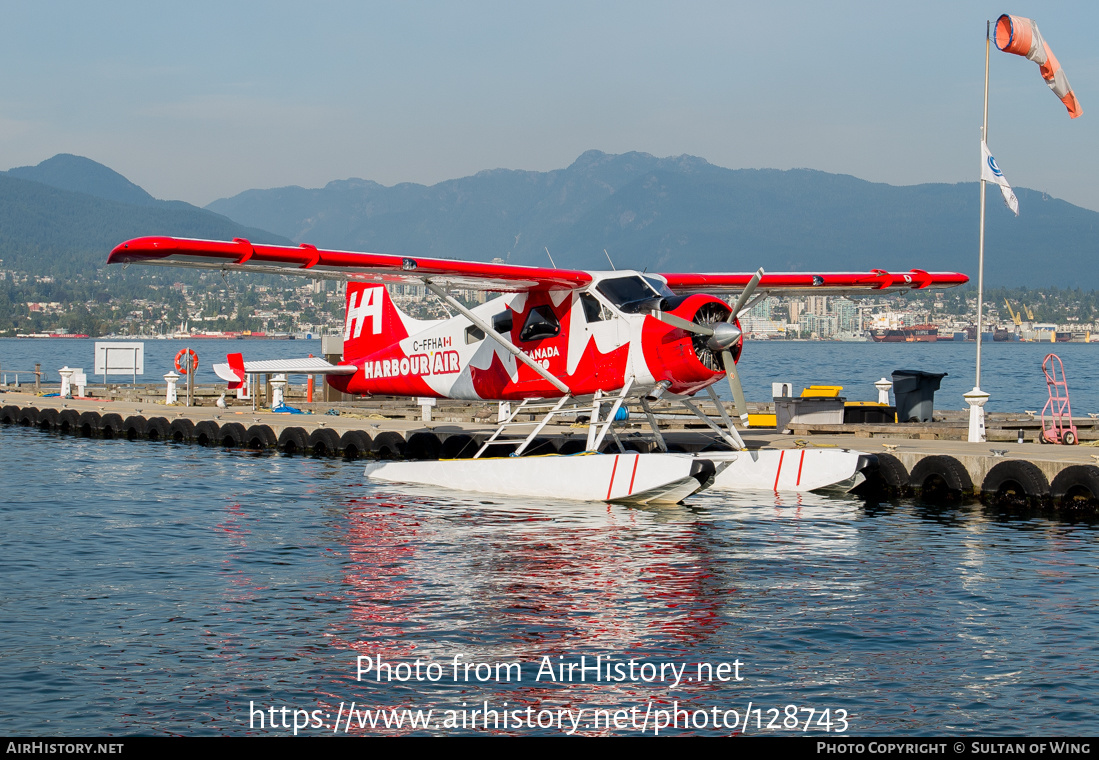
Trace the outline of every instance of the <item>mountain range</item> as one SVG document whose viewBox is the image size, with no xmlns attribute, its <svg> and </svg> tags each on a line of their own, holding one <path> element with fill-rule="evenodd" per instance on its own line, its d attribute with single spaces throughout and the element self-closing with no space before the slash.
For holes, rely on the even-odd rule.
<svg viewBox="0 0 1099 760">
<path fill-rule="evenodd" d="M 337 180 L 321 188 L 290 187 L 246 191 L 199 208 L 181 202 L 157 200 L 118 173 L 89 159 L 62 154 L 33 167 L 20 167 L 0 174 L 0 253 L 6 267 L 39 268 L 65 260 L 99 267 L 114 244 L 137 235 L 160 234 L 278 243 L 307 242 L 321 247 L 486 261 L 498 257 L 514 264 L 548 265 L 547 248 L 559 267 L 607 268 L 605 249 L 617 267 L 669 271 L 749 271 L 761 266 L 770 271 L 820 271 L 918 268 L 977 273 L 978 183 L 895 186 L 812 170 L 725 169 L 693 156 L 658 158 L 644 153 L 608 154 L 589 150 L 566 168 L 545 172 L 494 169 L 429 186 L 405 183 L 389 187 L 364 179 Z M 985 285 L 1099 288 L 1099 271 L 1090 258 L 1099 248 L 1099 214 L 1033 190 L 1016 188 L 1022 215 L 1016 219 L 989 189 Z"/>
<path fill-rule="evenodd" d="M 725 169 L 693 156 L 658 158 L 642 153 L 612 155 L 590 150 L 565 169 L 542 172 L 497 169 L 433 185 L 401 184 L 391 187 L 360 179 L 341 180 L 313 190 L 297 187 L 247 191 L 206 207 L 240 222 L 323 247 L 414 255 L 483 260 L 499 257 L 517 264 L 549 265 L 546 247 L 559 267 L 606 268 L 605 248 L 617 267 L 666 271 L 750 271 L 762 266 L 771 271 L 906 269 L 961 271 L 976 276 L 978 243 L 979 196 L 978 183 L 895 186 L 807 169 L 777 170 Z M 992 286 L 1046 285 L 1099 288 L 1099 271 L 1090 258 L 1099 248 L 1099 214 L 1032 190 L 1017 188 L 1023 214 L 1016 219 L 990 188 L 986 248 L 986 283 Z"/>
<path fill-rule="evenodd" d="M 214 212 L 179 201 L 160 201 L 112 170 L 87 158 L 61 154 L 33 167 L 19 167 L 0 174 L 0 257 L 4 267 L 39 275 L 73 276 L 103 268 L 109 250 L 124 240 L 143 235 L 155 234 L 222 239 L 245 237 L 260 242 L 291 244 L 287 238 L 240 224 Z"/>
</svg>

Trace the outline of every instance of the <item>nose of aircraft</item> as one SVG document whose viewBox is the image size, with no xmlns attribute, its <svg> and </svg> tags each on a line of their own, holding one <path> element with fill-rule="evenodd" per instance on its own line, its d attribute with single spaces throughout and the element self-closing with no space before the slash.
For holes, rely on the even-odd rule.
<svg viewBox="0 0 1099 760">
<path fill-rule="evenodd" d="M 734 323 L 730 322 L 717 322 L 712 325 L 713 334 L 709 338 L 706 345 L 714 351 L 722 351 L 730 348 L 740 339 L 742 332 L 740 328 Z"/>
</svg>

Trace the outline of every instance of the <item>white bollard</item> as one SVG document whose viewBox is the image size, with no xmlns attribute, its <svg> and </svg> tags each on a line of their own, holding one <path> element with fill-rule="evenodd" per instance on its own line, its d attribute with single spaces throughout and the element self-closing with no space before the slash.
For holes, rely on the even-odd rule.
<svg viewBox="0 0 1099 760">
<path fill-rule="evenodd" d="M 276 374 L 271 381 L 272 391 L 271 408 L 273 409 L 284 405 L 284 390 L 287 385 L 287 380 L 285 374 Z"/>
<path fill-rule="evenodd" d="M 983 392 L 979 387 L 975 387 L 963 396 L 970 407 L 970 412 L 968 438 L 968 442 L 986 442 L 984 406 L 990 396 L 987 392 Z"/>
<path fill-rule="evenodd" d="M 66 365 L 58 371 L 61 378 L 60 397 L 67 397 L 71 396 L 71 378 L 75 370 Z"/>
<path fill-rule="evenodd" d="M 181 376 L 173 371 L 171 371 L 163 376 L 167 384 L 165 400 L 166 405 L 176 404 L 178 400 L 178 393 L 177 388 L 178 382 Z"/>
<path fill-rule="evenodd" d="M 873 384 L 878 391 L 878 403 L 887 406 L 889 405 L 889 393 L 892 387 L 892 382 L 884 377 Z"/>
<path fill-rule="evenodd" d="M 427 422 L 432 422 L 432 409 L 436 404 L 435 398 L 431 397 L 417 397 L 417 404 L 422 408 L 422 421 Z"/>
</svg>

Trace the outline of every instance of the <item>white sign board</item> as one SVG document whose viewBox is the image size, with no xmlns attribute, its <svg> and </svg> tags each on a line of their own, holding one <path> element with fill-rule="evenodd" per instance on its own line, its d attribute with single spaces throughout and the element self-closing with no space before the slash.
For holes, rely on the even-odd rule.
<svg viewBox="0 0 1099 760">
<path fill-rule="evenodd" d="M 144 374 L 144 342 L 101 342 L 97 341 L 94 346 L 95 354 L 94 374 L 101 375 L 105 377 L 109 375 L 131 375 L 136 382 L 136 376 Z"/>
</svg>

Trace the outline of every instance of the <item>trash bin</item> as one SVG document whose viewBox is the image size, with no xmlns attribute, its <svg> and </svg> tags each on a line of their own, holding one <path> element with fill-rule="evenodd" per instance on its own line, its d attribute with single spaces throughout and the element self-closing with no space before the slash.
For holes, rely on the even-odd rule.
<svg viewBox="0 0 1099 760">
<path fill-rule="evenodd" d="M 892 373 L 893 389 L 896 405 L 897 421 L 902 422 L 931 422 L 934 406 L 934 392 L 940 388 L 941 379 L 949 373 L 934 373 L 916 370 L 897 370 Z"/>
</svg>

